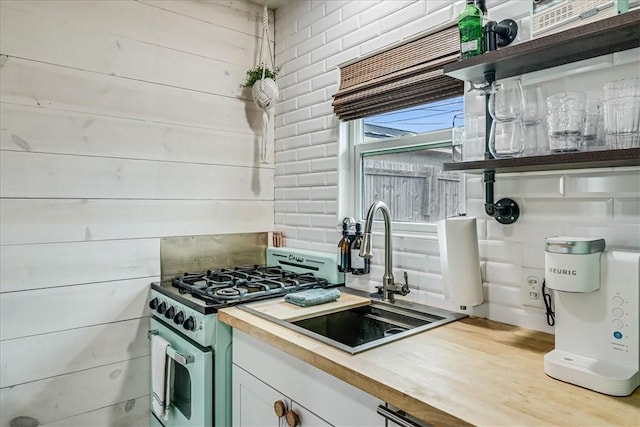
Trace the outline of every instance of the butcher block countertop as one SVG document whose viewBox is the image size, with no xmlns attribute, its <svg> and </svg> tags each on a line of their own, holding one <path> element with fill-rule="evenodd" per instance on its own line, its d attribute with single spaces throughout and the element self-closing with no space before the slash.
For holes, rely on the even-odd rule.
<svg viewBox="0 0 640 427">
<path fill-rule="evenodd" d="M 554 348 L 554 339 L 552 335 L 479 318 L 467 318 L 354 355 L 342 351 L 236 307 L 219 310 L 217 319 L 273 346 L 433 425 L 528 426 L 640 426 L 640 388 L 628 397 L 611 397 L 552 379 L 543 372 L 543 355 Z M 251 306 L 282 319 L 308 317 L 313 312 L 324 313 L 347 305 L 363 303 L 344 292 L 338 302 L 303 308 L 286 303 L 279 298 Z"/>
</svg>

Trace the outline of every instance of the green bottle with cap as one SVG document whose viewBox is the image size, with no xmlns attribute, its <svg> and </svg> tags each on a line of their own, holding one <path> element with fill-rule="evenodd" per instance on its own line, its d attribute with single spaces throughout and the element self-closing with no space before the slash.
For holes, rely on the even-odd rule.
<svg viewBox="0 0 640 427">
<path fill-rule="evenodd" d="M 473 0 L 466 0 L 466 6 L 458 18 L 458 26 L 460 35 L 461 59 L 469 58 L 483 53 L 483 27 L 482 25 L 483 15 L 482 11 L 478 8 Z"/>
</svg>

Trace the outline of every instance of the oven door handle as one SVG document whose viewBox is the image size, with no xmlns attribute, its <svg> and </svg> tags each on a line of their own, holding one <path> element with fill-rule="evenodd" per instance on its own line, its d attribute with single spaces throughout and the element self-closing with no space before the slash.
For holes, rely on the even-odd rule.
<svg viewBox="0 0 640 427">
<path fill-rule="evenodd" d="M 167 356 L 168 356 L 179 364 L 184 366 L 194 361 L 194 356 L 190 354 L 183 354 L 178 352 L 172 347 L 168 345 L 166 352 Z M 149 331 L 147 335 L 150 340 L 151 335 L 158 335 L 159 331 L 155 329 Z"/>
</svg>

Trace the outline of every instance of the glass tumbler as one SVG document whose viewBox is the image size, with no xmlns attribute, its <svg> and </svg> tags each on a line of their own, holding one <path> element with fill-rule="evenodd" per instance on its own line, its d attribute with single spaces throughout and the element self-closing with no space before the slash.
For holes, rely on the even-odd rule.
<svg viewBox="0 0 640 427">
<path fill-rule="evenodd" d="M 463 161 L 463 153 L 465 138 L 465 118 L 464 113 L 460 113 L 453 116 L 452 131 L 452 161 L 457 162 Z"/>
<path fill-rule="evenodd" d="M 635 148 L 640 147 L 640 96 L 627 96 L 611 99 L 604 100 L 604 125 L 607 145 L 611 149 L 618 149 Z"/>
<path fill-rule="evenodd" d="M 524 110 L 521 119 L 524 129 L 524 155 L 532 155 L 544 153 L 547 149 L 547 135 L 542 123 L 546 116 L 547 112 L 546 99 L 543 94 L 541 86 L 532 86 L 524 88 Z"/>
<path fill-rule="evenodd" d="M 524 149 L 524 128 L 520 120 L 515 120 L 506 122 L 494 121 L 491 128 L 489 150 L 492 155 L 496 158 L 515 157 L 521 154 Z"/>
<path fill-rule="evenodd" d="M 599 98 L 588 98 L 586 101 L 584 122 L 582 140 L 582 150 L 593 150 L 599 146 L 601 138 L 600 131 L 600 127 L 602 112 L 602 104 Z"/>
<path fill-rule="evenodd" d="M 518 156 L 524 151 L 524 143 L 521 117 L 525 108 L 523 88 L 519 79 L 507 82 L 499 83 L 493 82 L 488 101 L 488 109 L 493 121 L 489 137 L 489 150 L 493 156 L 497 158 L 504 157 L 513 157 Z"/>
<path fill-rule="evenodd" d="M 553 95 L 547 98 L 547 120 L 550 150 L 553 152 L 562 152 L 579 151 L 581 147 L 584 124 L 587 93 L 581 92 L 566 92 Z"/>
<path fill-rule="evenodd" d="M 463 156 L 463 161 L 481 160 L 484 158 L 485 144 L 484 132 L 485 118 L 485 114 L 481 115 L 469 115 L 465 116 L 465 138 Z"/>
</svg>

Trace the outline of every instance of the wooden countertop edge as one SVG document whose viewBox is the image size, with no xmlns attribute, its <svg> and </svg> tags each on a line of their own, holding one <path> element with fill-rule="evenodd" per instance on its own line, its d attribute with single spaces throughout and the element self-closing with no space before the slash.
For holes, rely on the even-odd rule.
<svg viewBox="0 0 640 427">
<path fill-rule="evenodd" d="M 419 419 L 423 419 L 435 425 L 469 426 L 473 425 L 444 411 L 415 398 L 369 376 L 364 375 L 344 365 L 331 360 L 330 355 L 332 351 L 338 351 L 322 343 L 317 342 L 319 352 L 301 343 L 292 341 L 289 336 L 298 336 L 303 343 L 310 339 L 302 335 L 269 321 L 237 308 L 229 308 L 218 311 L 218 319 L 223 322 L 271 345 L 307 363 L 408 413 Z M 269 330 L 259 326 L 261 322 L 269 322 Z M 283 334 L 278 336 L 278 332 Z"/>
</svg>

